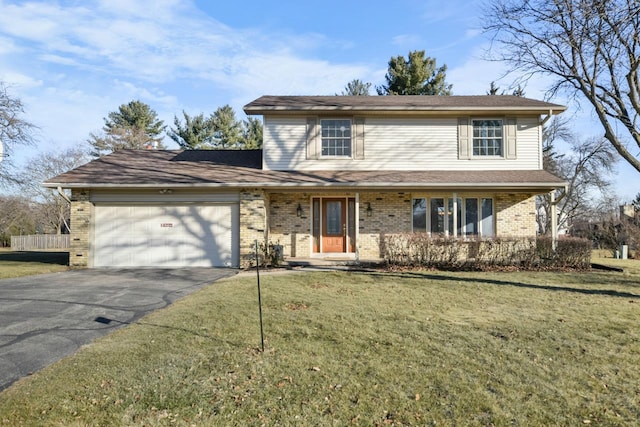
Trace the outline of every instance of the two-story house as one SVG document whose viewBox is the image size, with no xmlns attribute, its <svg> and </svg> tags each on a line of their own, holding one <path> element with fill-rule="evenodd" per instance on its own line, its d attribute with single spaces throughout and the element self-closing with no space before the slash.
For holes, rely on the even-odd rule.
<svg viewBox="0 0 640 427">
<path fill-rule="evenodd" d="M 47 181 L 46 186 L 72 189 L 70 266 L 237 266 L 247 264 L 255 241 L 282 244 L 285 258 L 380 259 L 384 234 L 419 232 L 463 238 L 535 237 L 535 196 L 562 188 L 567 183 L 542 169 L 542 126 L 547 119 L 565 110 L 565 106 L 514 96 L 264 96 L 244 106 L 247 114 L 264 116 L 264 142 L 262 150 L 237 151 L 168 151 L 124 150 L 108 155 Z"/>
</svg>

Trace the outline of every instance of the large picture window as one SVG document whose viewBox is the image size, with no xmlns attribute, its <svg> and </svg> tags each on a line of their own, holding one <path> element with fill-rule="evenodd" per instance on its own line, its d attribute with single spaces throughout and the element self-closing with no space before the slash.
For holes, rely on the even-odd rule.
<svg viewBox="0 0 640 427">
<path fill-rule="evenodd" d="M 471 236 L 493 237 L 495 232 L 494 225 L 493 198 L 448 198 L 436 197 L 434 198 L 413 198 L 412 203 L 412 223 L 414 232 L 429 232 L 434 235 L 456 235 L 460 237 Z"/>
<path fill-rule="evenodd" d="M 321 155 L 328 157 L 351 157 L 352 153 L 352 129 L 351 120 L 345 119 L 323 119 L 321 122 Z"/>
<path fill-rule="evenodd" d="M 503 122 L 499 119 L 472 119 L 473 129 L 473 156 L 503 156 Z"/>
</svg>

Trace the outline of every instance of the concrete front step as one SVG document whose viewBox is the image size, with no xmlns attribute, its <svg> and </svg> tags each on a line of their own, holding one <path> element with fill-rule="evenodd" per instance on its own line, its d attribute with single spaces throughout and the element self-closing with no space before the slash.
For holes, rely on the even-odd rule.
<svg viewBox="0 0 640 427">
<path fill-rule="evenodd" d="M 377 267 L 384 264 L 384 259 L 379 259 L 357 260 L 337 257 L 317 258 L 299 258 L 286 258 L 282 264 L 291 267 L 319 267 L 336 266 L 359 267 Z"/>
</svg>

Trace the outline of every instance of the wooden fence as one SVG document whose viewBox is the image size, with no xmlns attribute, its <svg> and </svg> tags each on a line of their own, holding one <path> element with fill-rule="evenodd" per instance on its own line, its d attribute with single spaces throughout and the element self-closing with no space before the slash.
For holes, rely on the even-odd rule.
<svg viewBox="0 0 640 427">
<path fill-rule="evenodd" d="M 66 234 L 38 234 L 35 235 L 11 236 L 11 249 L 14 251 L 66 251 L 69 249 L 70 241 L 70 235 Z"/>
</svg>

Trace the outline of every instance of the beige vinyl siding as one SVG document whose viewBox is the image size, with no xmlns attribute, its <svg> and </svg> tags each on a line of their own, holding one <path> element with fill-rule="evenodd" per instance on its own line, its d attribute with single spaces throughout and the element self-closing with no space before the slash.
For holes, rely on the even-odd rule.
<svg viewBox="0 0 640 427">
<path fill-rule="evenodd" d="M 542 169 L 542 155 L 541 132 L 541 126 L 538 117 L 517 118 L 517 153 L 518 161 L 526 162 L 528 166 L 526 169 Z"/>
<path fill-rule="evenodd" d="M 264 119 L 264 168 L 274 170 L 469 170 L 490 170 L 537 169 L 541 168 L 540 157 L 540 138 L 538 117 L 517 118 L 517 154 L 514 160 L 498 159 L 458 159 L 458 117 L 412 118 L 366 117 L 364 127 L 364 159 L 325 159 L 311 160 L 306 158 L 306 134 L 307 118 L 303 116 L 279 117 L 269 116 Z"/>
<path fill-rule="evenodd" d="M 381 169 L 400 170 L 423 169 L 450 169 L 449 164 L 457 162 L 457 118 L 403 119 L 367 118 L 365 124 L 365 137 L 366 169 Z"/>
<path fill-rule="evenodd" d="M 304 162 L 306 157 L 306 135 L 307 119 L 305 116 L 287 117 L 268 117 L 264 117 L 263 138 L 263 168 L 269 170 L 291 170 L 298 169 L 298 165 Z"/>
</svg>

